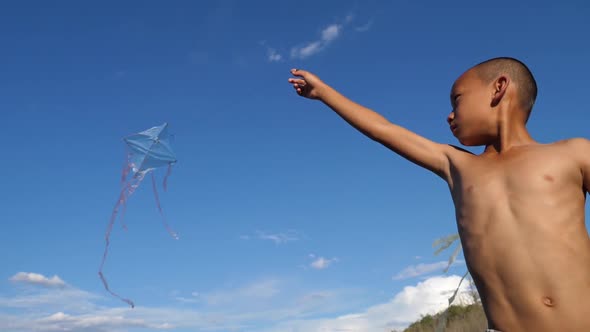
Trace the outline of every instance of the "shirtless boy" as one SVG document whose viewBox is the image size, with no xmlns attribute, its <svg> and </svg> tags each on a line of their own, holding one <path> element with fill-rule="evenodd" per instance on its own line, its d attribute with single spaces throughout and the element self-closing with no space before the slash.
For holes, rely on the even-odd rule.
<svg viewBox="0 0 590 332">
<path fill-rule="evenodd" d="M 538 143 L 528 134 L 526 124 L 537 94 L 536 83 L 529 69 L 521 62 L 512 58 L 494 58 L 470 68 L 455 81 L 450 96 L 453 110 L 446 119 L 453 134 L 464 146 L 485 146 L 484 151 L 479 156 L 450 145 L 437 143 L 390 122 L 377 113 L 346 98 L 310 72 L 293 69 L 289 81 L 300 96 L 320 100 L 356 129 L 410 161 L 436 174 L 447 183 L 454 202 L 457 225 L 468 269 L 477 287 L 488 321 L 488 328 L 505 332 L 532 331 L 590 331 L 590 241 L 585 224 L 585 202 L 590 183 L 590 141 L 583 138 L 574 138 L 549 144 Z"/>
</svg>

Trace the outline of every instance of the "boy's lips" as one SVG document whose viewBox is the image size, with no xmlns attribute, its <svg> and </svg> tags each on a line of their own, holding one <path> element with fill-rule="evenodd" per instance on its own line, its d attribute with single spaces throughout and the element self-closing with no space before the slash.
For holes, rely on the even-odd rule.
<svg viewBox="0 0 590 332">
<path fill-rule="evenodd" d="M 456 124 L 451 124 L 450 126 L 450 130 L 454 132 L 456 130 L 457 126 Z"/>
</svg>

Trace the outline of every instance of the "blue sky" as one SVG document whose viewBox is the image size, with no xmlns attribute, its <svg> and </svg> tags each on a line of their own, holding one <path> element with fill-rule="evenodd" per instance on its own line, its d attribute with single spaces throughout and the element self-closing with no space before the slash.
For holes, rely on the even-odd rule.
<svg viewBox="0 0 590 332">
<path fill-rule="evenodd" d="M 515 56 L 529 65 L 539 83 L 539 97 L 528 128 L 540 143 L 572 137 L 587 137 L 587 78 L 590 71 L 589 6 L 583 2 L 521 2 L 500 8 L 497 3 L 394 1 L 283 2 L 269 1 L 75 2 L 20 1 L 0 4 L 0 102 L 4 135 L 2 171 L 0 253 L 0 327 L 4 332 L 72 328 L 78 331 L 333 331 L 339 329 L 378 331 L 403 327 L 424 313 L 440 310 L 465 268 L 461 261 L 444 276 L 442 272 L 447 255 L 433 256 L 432 240 L 455 232 L 454 213 L 446 185 L 435 176 L 415 166 L 358 133 L 320 103 L 298 97 L 287 82 L 291 67 L 308 69 L 352 99 L 378 111 L 392 121 L 439 142 L 456 143 L 444 120 L 451 108 L 448 95 L 453 81 L 468 67 L 494 56 Z M 162 226 L 148 181 L 129 200 L 126 217 L 127 231 L 115 226 L 105 272 L 113 290 L 135 301 L 135 310 L 106 293 L 97 275 L 108 220 L 118 194 L 120 170 L 125 157 L 122 137 L 168 121 L 178 162 L 169 180 L 169 192 L 159 192 L 165 214 L 181 239 L 173 240 Z M 160 181 L 165 172 L 155 172 Z"/>
</svg>

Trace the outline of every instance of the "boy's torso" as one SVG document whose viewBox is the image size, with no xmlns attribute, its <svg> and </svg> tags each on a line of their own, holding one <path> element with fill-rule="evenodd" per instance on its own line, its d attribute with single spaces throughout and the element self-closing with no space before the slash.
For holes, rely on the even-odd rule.
<svg viewBox="0 0 590 332">
<path fill-rule="evenodd" d="M 469 270 L 478 288 L 491 327 L 503 331 L 548 330 L 590 330 L 590 242 L 584 222 L 585 192 L 583 188 L 583 176 L 566 141 L 547 145 L 538 144 L 514 148 L 504 154 L 476 156 L 458 151 L 450 157 L 452 170 L 449 185 L 455 203 L 457 223 Z"/>
</svg>

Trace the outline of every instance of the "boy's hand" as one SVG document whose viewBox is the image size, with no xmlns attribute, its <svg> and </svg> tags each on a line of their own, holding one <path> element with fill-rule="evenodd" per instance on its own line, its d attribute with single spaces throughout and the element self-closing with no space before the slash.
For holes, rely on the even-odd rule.
<svg viewBox="0 0 590 332">
<path fill-rule="evenodd" d="M 290 78 L 289 81 L 293 86 L 297 93 L 301 96 L 312 99 L 321 99 L 321 95 L 326 86 L 317 76 L 313 74 L 303 70 L 295 69 L 291 70 L 292 75 L 296 76 L 301 78 Z"/>
</svg>

